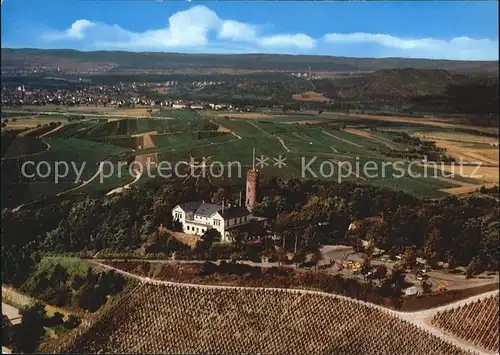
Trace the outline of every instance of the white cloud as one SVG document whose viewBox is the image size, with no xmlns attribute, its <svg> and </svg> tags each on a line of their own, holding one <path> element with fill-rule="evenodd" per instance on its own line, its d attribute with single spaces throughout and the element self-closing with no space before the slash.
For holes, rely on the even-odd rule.
<svg viewBox="0 0 500 355">
<path fill-rule="evenodd" d="M 220 28 L 219 34 L 219 38 L 224 39 L 228 39 L 234 41 L 252 41 L 256 39 L 257 35 L 257 30 L 256 26 L 244 23 L 231 20 L 224 20 Z"/>
<path fill-rule="evenodd" d="M 81 19 L 74 22 L 71 27 L 66 30 L 62 32 L 52 31 L 43 35 L 48 40 L 72 39 L 84 39 L 84 31 L 91 27 L 95 24 L 85 19 Z"/>
<path fill-rule="evenodd" d="M 357 33 L 330 33 L 323 36 L 324 41 L 332 45 L 351 44 L 374 44 L 383 47 L 386 53 L 392 53 L 387 56 L 403 56 L 433 58 L 475 60 L 498 58 L 498 41 L 494 41 L 489 39 L 474 39 L 467 37 L 456 37 L 448 40 L 429 38 L 401 38 L 386 34 L 375 34 L 359 32 Z"/>
<path fill-rule="evenodd" d="M 45 32 L 38 36 L 46 45 L 87 49 L 153 50 L 167 51 L 243 53 L 248 52 L 329 54 L 343 56 L 436 58 L 450 59 L 487 60 L 498 59 L 498 40 L 482 39 L 474 39 L 467 37 L 457 37 L 449 40 L 430 38 L 402 38 L 387 34 L 376 34 L 360 32 L 354 33 L 328 33 L 321 37 L 314 38 L 304 33 L 266 33 L 263 26 L 221 18 L 206 6 L 199 5 L 172 14 L 164 27 L 150 29 L 140 32 L 135 32 L 117 25 L 95 22 L 85 19 L 78 19 L 66 30 Z"/>
<path fill-rule="evenodd" d="M 264 47 L 276 48 L 289 47 L 293 47 L 301 49 L 311 49 L 315 47 L 316 40 L 307 35 L 303 34 L 296 34 L 292 35 L 276 35 L 272 36 L 264 37 L 260 39 L 259 44 Z"/>
<path fill-rule="evenodd" d="M 314 47 L 314 40 L 305 34 L 289 34 L 265 36 L 259 34 L 259 26 L 227 19 L 221 19 L 215 12 L 204 6 L 195 6 L 186 10 L 175 13 L 168 19 L 168 24 L 165 28 L 153 29 L 142 32 L 132 32 L 117 25 L 113 25 L 81 19 L 74 22 L 69 29 L 62 31 L 53 31 L 42 35 L 42 39 L 46 41 L 79 41 L 89 47 L 97 49 L 103 49 L 154 50 L 189 49 L 199 51 L 224 48 L 224 52 L 242 52 L 237 48 L 246 48 L 246 51 L 255 52 L 260 48 L 268 50 L 277 50 L 289 48 L 294 49 L 310 49 Z M 233 49 L 229 48 L 231 43 Z"/>
</svg>

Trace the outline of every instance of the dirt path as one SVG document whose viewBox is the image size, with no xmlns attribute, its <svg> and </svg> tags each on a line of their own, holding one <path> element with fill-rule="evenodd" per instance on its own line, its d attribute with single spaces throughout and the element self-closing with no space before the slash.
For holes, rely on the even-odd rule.
<svg viewBox="0 0 500 355">
<path fill-rule="evenodd" d="M 236 138 L 241 139 L 243 138 L 237 134 L 236 133 L 231 131 L 230 133 L 236 137 Z"/>
<path fill-rule="evenodd" d="M 322 130 L 322 132 L 331 137 L 337 140 L 339 140 L 345 143 L 350 144 L 359 148 L 365 148 L 365 147 L 359 144 L 343 139 L 332 134 L 324 130 Z"/>
<path fill-rule="evenodd" d="M 491 133 L 498 133 L 498 128 L 483 127 L 466 125 L 447 122 L 434 119 L 424 118 L 417 118 L 397 116 L 382 116 L 363 114 L 348 114 L 344 112 L 323 112 L 322 116 L 330 118 L 344 117 L 365 119 L 377 121 L 393 122 L 420 125 L 424 125 L 428 126 L 454 128 L 469 129 L 474 129 L 478 131 L 486 132 Z M 313 115 L 317 115 L 317 111 L 309 111 Z"/>
<path fill-rule="evenodd" d="M 286 152 L 290 152 L 290 150 L 285 144 L 282 139 L 278 136 L 270 133 L 265 130 L 259 126 L 250 121 L 247 122 L 247 123 L 253 126 L 262 132 L 269 137 L 273 137 L 277 139 L 281 144 L 282 145 Z"/>
<path fill-rule="evenodd" d="M 491 355 L 491 353 L 483 350 L 473 345 L 445 333 L 439 329 L 429 325 L 424 320 L 438 311 L 442 311 L 450 308 L 457 307 L 464 304 L 493 295 L 499 292 L 498 290 L 488 292 L 462 300 L 453 303 L 448 305 L 422 311 L 414 312 L 402 312 L 393 310 L 374 304 L 344 296 L 317 291 L 294 289 L 266 288 L 260 288 L 260 290 L 269 291 L 281 291 L 304 294 L 312 294 L 343 299 L 352 302 L 371 307 L 383 312 L 391 314 L 403 320 L 415 325 L 448 342 L 458 347 L 483 355 Z M 253 290 L 256 288 L 248 287 L 214 285 L 207 285 L 183 283 L 172 282 L 168 281 L 154 280 L 148 277 L 142 277 L 96 261 L 90 261 L 101 267 L 114 270 L 119 273 L 125 276 L 137 279 L 144 283 L 158 284 L 196 288 L 213 289 L 236 289 Z"/>
<path fill-rule="evenodd" d="M 236 113 L 218 114 L 217 117 L 229 118 L 250 119 L 261 119 L 279 117 L 283 117 L 283 115 L 277 114 L 256 113 L 252 113 Z"/>
<path fill-rule="evenodd" d="M 2 302 L 2 314 L 7 316 L 11 323 L 15 325 L 15 324 L 19 324 L 21 321 L 21 316 L 19 312 L 19 309 L 10 305 L 6 303 Z"/>
<path fill-rule="evenodd" d="M 87 185 L 97 178 L 101 173 L 103 168 L 103 163 L 105 162 L 101 162 L 97 171 L 91 178 L 80 185 L 70 189 L 57 194 L 55 195 L 57 196 L 61 196 L 70 192 L 72 192 L 80 189 Z"/>
<path fill-rule="evenodd" d="M 160 134 L 158 132 L 154 130 L 154 131 L 145 132 L 141 133 L 134 134 L 129 137 L 140 137 L 147 136 L 156 135 Z M 126 134 L 125 137 L 127 136 Z"/>
<path fill-rule="evenodd" d="M 449 188 L 445 189 L 441 189 L 441 191 L 451 194 L 456 195 L 472 193 L 476 191 L 482 187 L 483 186 L 488 189 L 493 187 L 493 186 L 497 184 L 491 183 L 486 183 L 488 184 L 474 185 L 467 185 L 459 187 Z"/>
<path fill-rule="evenodd" d="M 117 193 L 121 193 L 123 190 L 128 189 L 129 189 L 131 185 L 135 184 L 141 177 L 143 173 L 143 171 L 142 170 L 139 174 L 136 169 L 136 172 L 135 170 L 136 175 L 133 181 L 122 186 L 114 189 L 105 194 L 107 195 L 106 196 L 112 195 Z"/>
<path fill-rule="evenodd" d="M 431 322 L 432 318 L 439 312 L 457 308 L 470 303 L 498 294 L 499 290 L 495 290 L 471 297 L 446 305 L 422 311 L 405 314 L 403 313 L 402 317 L 408 321 L 426 330 L 435 335 L 444 339 L 448 338 L 459 344 L 460 347 L 464 348 L 468 346 L 480 354 L 498 354 L 498 352 L 492 352 L 473 345 L 468 343 L 464 340 L 441 329 L 432 325 Z"/>
<path fill-rule="evenodd" d="M 364 130 L 357 129 L 351 128 L 346 128 L 345 131 L 353 134 L 373 140 L 383 144 L 387 147 L 392 150 L 397 150 L 397 147 L 388 139 L 386 139 L 382 137 L 377 136 L 371 133 Z"/>
<path fill-rule="evenodd" d="M 64 127 L 64 124 L 61 124 L 59 125 L 50 131 L 43 134 L 38 137 L 40 138 L 50 135 L 59 130 L 63 127 Z"/>
<path fill-rule="evenodd" d="M 291 152 L 291 150 L 287 147 L 282 139 L 283 138 L 281 138 L 277 135 L 275 135 L 276 137 L 280 142 L 283 147 L 287 152 Z"/>
<path fill-rule="evenodd" d="M 1 161 L 5 161 L 19 159 L 24 159 L 24 158 L 36 156 L 43 153 L 48 151 L 52 147 L 44 140 L 41 141 L 46 145 L 46 148 L 44 150 L 37 152 L 25 155 L 18 156 L 14 157 L 2 158 Z"/>
<path fill-rule="evenodd" d="M 29 296 L 23 294 L 14 289 L 4 285 L 2 285 L 2 300 L 6 300 L 11 303 L 17 305 L 21 307 L 29 305 L 33 303 L 37 300 Z M 67 317 L 68 316 L 74 313 L 62 308 L 47 304 L 45 302 L 39 301 L 45 304 L 45 308 L 48 314 L 51 315 L 55 314 L 57 312 L 61 313 Z"/>
</svg>

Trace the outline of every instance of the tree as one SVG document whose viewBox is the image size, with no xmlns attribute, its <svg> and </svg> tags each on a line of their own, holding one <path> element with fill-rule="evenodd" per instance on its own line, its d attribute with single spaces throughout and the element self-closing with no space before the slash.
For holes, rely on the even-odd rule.
<svg viewBox="0 0 500 355">
<path fill-rule="evenodd" d="M 477 259 L 473 259 L 468 265 L 467 269 L 466 270 L 466 278 L 471 278 L 478 274 L 480 274 L 483 270 L 482 271 L 482 266 L 479 260 Z"/>
<path fill-rule="evenodd" d="M 449 255 L 447 261 L 449 271 L 450 270 L 454 270 L 457 266 L 455 259 L 452 255 Z"/>
<path fill-rule="evenodd" d="M 212 203 L 216 204 L 220 204 L 224 201 L 228 201 L 231 197 L 230 192 L 223 188 L 218 188 L 216 192 L 213 194 L 212 199 Z"/>
<path fill-rule="evenodd" d="M 183 225 L 181 221 L 175 220 L 173 221 L 172 222 L 172 231 L 177 232 L 183 232 Z"/>
<path fill-rule="evenodd" d="M 20 310 L 21 318 L 21 322 L 15 334 L 14 349 L 15 352 L 28 353 L 33 353 L 37 351 L 40 342 L 45 333 L 44 325 L 46 318 L 45 306 L 41 302 L 37 302 L 32 305 L 25 307 Z"/>
<path fill-rule="evenodd" d="M 299 252 L 293 255 L 293 261 L 296 265 L 297 268 L 299 264 L 304 263 L 305 259 L 305 255 L 303 253 Z"/>
<path fill-rule="evenodd" d="M 221 238 L 221 236 L 220 232 L 215 229 L 211 228 L 207 229 L 201 237 L 199 242 L 198 242 L 196 246 L 196 250 L 204 252 L 208 251 L 214 242 L 220 242 Z"/>
<path fill-rule="evenodd" d="M 422 284 L 423 293 L 426 294 L 431 293 L 432 289 L 432 285 L 431 283 L 427 281 L 423 281 Z"/>
<path fill-rule="evenodd" d="M 369 259 L 368 257 L 364 259 L 362 265 L 361 264 L 361 269 L 360 271 L 361 273 L 364 277 L 366 280 L 366 275 L 372 270 L 372 266 L 371 264 L 370 257 Z"/>
<path fill-rule="evenodd" d="M 315 267 L 316 271 L 317 270 L 317 266 L 319 262 L 323 259 L 323 256 L 320 250 L 318 249 L 314 251 L 311 257 L 311 262 Z"/>
<path fill-rule="evenodd" d="M 70 330 L 75 328 L 79 326 L 81 323 L 82 322 L 80 318 L 74 315 L 70 315 L 67 320 L 66 322 L 65 320 L 63 327 L 69 330 Z"/>
<path fill-rule="evenodd" d="M 52 327 L 60 325 L 64 323 L 64 316 L 63 314 L 59 312 L 55 312 L 53 316 L 51 317 L 46 319 L 44 325 L 47 327 Z"/>
<path fill-rule="evenodd" d="M 9 345 L 12 341 L 12 330 L 11 328 L 12 324 L 9 319 L 6 315 L 2 314 L 2 345 Z"/>
<path fill-rule="evenodd" d="M 409 247 L 408 246 L 405 250 L 402 260 L 402 265 L 407 268 L 416 266 L 417 261 L 417 257 L 415 248 Z"/>
<path fill-rule="evenodd" d="M 435 228 L 426 236 L 422 251 L 427 260 L 431 260 L 436 263 L 441 260 L 439 260 L 443 255 L 443 249 L 441 246 L 443 242 L 440 230 Z"/>
<path fill-rule="evenodd" d="M 374 278 L 380 280 L 384 279 L 386 277 L 387 273 L 387 267 L 384 265 L 382 264 L 377 266 L 373 275 Z"/>
<path fill-rule="evenodd" d="M 373 245 L 372 244 L 368 245 L 365 249 L 364 247 L 364 251 L 368 258 L 371 258 L 373 256 L 374 250 L 375 249 Z"/>
<path fill-rule="evenodd" d="M 229 239 L 233 247 L 238 250 L 241 250 L 242 248 L 244 237 L 243 233 L 240 231 L 236 229 L 234 229 L 230 231 L 229 235 Z"/>
</svg>

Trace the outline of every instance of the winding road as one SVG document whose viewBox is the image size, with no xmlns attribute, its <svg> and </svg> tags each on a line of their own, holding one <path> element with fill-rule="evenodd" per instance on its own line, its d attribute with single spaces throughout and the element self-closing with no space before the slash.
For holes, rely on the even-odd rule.
<svg viewBox="0 0 500 355">
<path fill-rule="evenodd" d="M 442 339 L 456 346 L 473 352 L 482 355 L 491 355 L 495 353 L 486 351 L 453 336 L 449 335 L 427 323 L 426 320 L 433 316 L 436 312 L 459 307 L 465 304 L 500 293 L 498 290 L 488 292 L 474 296 L 443 306 L 415 312 L 402 312 L 390 309 L 371 303 L 339 295 L 316 291 L 297 289 L 267 288 L 259 288 L 260 290 L 279 291 L 307 294 L 314 294 L 329 297 L 333 297 L 357 303 L 361 305 L 372 307 L 382 312 L 389 313 L 407 322 L 415 325 Z M 256 287 L 246 287 L 213 285 L 207 285 L 184 283 L 156 280 L 146 277 L 139 276 L 105 264 L 94 260 L 93 259 L 92 263 L 101 267 L 112 270 L 124 276 L 134 278 L 144 283 L 163 285 L 179 286 L 208 289 L 236 289 L 251 290 Z"/>
<path fill-rule="evenodd" d="M 106 196 L 112 195 L 113 194 L 120 193 L 125 189 L 131 188 L 130 187 L 130 186 L 136 183 L 141 177 L 143 173 L 143 171 L 137 172 L 139 171 L 135 170 L 136 175 L 133 181 L 122 186 L 114 189 L 105 194 L 107 195 Z"/>
</svg>

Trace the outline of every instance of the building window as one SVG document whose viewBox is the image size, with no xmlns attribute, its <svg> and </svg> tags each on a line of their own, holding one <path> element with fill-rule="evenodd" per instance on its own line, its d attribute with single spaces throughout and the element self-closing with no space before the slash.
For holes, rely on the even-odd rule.
<svg viewBox="0 0 500 355">
<path fill-rule="evenodd" d="M 199 233 L 199 228 L 197 226 L 196 231 L 196 233 Z"/>
<path fill-rule="evenodd" d="M 214 221 L 214 226 L 220 226 L 220 220 L 216 219 L 214 219 L 213 223 Z"/>
<path fill-rule="evenodd" d="M 189 231 L 190 230 L 190 226 L 187 226 L 187 230 Z"/>
<path fill-rule="evenodd" d="M 175 220 L 179 220 L 180 221 L 182 217 L 182 213 L 178 212 L 175 212 Z"/>
</svg>

